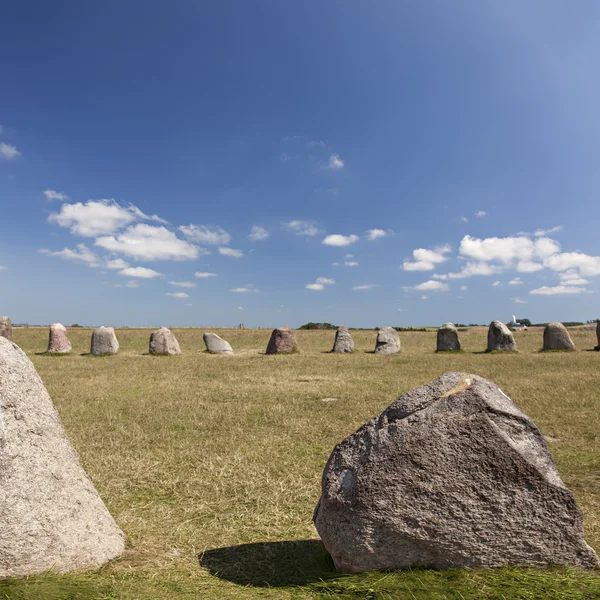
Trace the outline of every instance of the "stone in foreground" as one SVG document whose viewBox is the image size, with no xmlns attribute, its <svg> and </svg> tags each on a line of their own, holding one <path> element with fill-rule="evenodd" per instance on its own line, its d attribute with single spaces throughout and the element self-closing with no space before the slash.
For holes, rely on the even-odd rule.
<svg viewBox="0 0 600 600">
<path fill-rule="evenodd" d="M 517 347 L 512 333 L 505 324 L 495 319 L 490 325 L 488 331 L 488 341 L 487 350 L 488 352 L 495 351 L 516 351 Z"/>
<path fill-rule="evenodd" d="M 97 567 L 123 552 L 125 539 L 80 464 L 78 456 L 65 434 L 60 418 L 42 382 L 30 360 L 16 345 L 0 337 L 0 398 L 1 424 L 0 515 L 0 577 L 26 576 L 50 570 L 62 572 L 78 569 Z"/>
<path fill-rule="evenodd" d="M 382 328 L 378 331 L 374 353 L 383 354 L 391 354 L 401 352 L 401 347 L 400 338 L 398 332 L 392 327 L 388 326 Z"/>
<path fill-rule="evenodd" d="M 438 329 L 437 336 L 437 352 L 450 351 L 457 351 L 461 349 L 458 333 L 457 329 L 453 323 L 448 322 Z"/>
<path fill-rule="evenodd" d="M 222 339 L 217 334 L 211 333 L 204 333 L 203 338 L 207 351 L 212 354 L 227 354 L 231 355 L 233 352 L 231 345 L 227 341 Z"/>
<path fill-rule="evenodd" d="M 294 332 L 288 327 L 282 327 L 273 330 L 266 350 L 266 354 L 289 353 L 296 351 L 297 345 Z"/>
<path fill-rule="evenodd" d="M 110 354 L 116 354 L 119 349 L 119 344 L 114 331 L 114 328 L 101 326 L 94 331 L 92 335 L 91 346 L 91 354 L 97 355 Z"/>
<path fill-rule="evenodd" d="M 335 447 L 326 465 L 322 480 L 322 494 L 313 518 L 317 529 L 338 570 L 352 572 L 419 567 L 498 567 L 508 565 L 562 565 L 590 568 L 598 565 L 598 557 L 584 541 L 582 514 L 572 494 L 563 484 L 543 437 L 533 422 L 493 383 L 478 376 L 461 373 L 446 373 L 437 379 L 407 393 Z"/>
<path fill-rule="evenodd" d="M 61 323 L 55 323 L 50 326 L 49 333 L 49 339 L 47 351 L 48 354 L 58 354 L 69 353 L 73 350 L 68 335 L 67 329 Z"/>
<path fill-rule="evenodd" d="M 166 355 L 178 355 L 182 353 L 178 342 L 173 333 L 167 327 L 162 327 L 151 334 L 149 342 L 149 354 Z"/>
<path fill-rule="evenodd" d="M 553 322 L 548 324 L 544 330 L 543 339 L 543 350 L 574 350 L 575 346 L 565 326 L 559 322 Z"/>
<path fill-rule="evenodd" d="M 354 342 L 352 337 L 348 328 L 344 326 L 340 326 L 336 332 L 332 353 L 350 353 L 354 352 Z"/>
<path fill-rule="evenodd" d="M 11 319 L 7 316 L 0 316 L 0 337 L 3 337 L 9 340 L 12 340 L 12 326 Z"/>
</svg>

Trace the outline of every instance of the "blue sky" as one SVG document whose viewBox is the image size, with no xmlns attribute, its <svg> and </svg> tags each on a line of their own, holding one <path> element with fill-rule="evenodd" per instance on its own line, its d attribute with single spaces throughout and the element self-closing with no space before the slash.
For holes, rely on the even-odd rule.
<svg viewBox="0 0 600 600">
<path fill-rule="evenodd" d="M 600 145 L 600 4 L 594 1 L 415 2 L 338 0 L 270 1 L 22 2 L 4 6 L 0 72 L 0 312 L 18 322 L 116 325 L 295 326 L 310 320 L 355 326 L 412 325 L 508 320 L 513 313 L 536 321 L 592 319 L 598 316 L 600 263 L 597 219 Z"/>
</svg>

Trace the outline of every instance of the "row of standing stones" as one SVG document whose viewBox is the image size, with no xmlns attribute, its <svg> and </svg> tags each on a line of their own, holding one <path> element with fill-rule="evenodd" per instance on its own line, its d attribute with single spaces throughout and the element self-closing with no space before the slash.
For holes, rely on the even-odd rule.
<svg viewBox="0 0 600 600">
<path fill-rule="evenodd" d="M 545 441 L 535 424 L 492 382 L 472 374 L 450 372 L 403 395 L 335 447 L 323 472 L 320 499 L 312 516 L 316 528 L 338 571 L 353 572 L 421 567 L 481 567 L 558 565 L 591 568 L 598 566 L 598 556 L 584 540 L 582 512 L 561 479 Z M 82 468 L 49 395 L 29 358 L 17 345 L 0 336 L 0 427 L 2 436 L 0 482 L 0 577 L 26 576 L 52 570 L 58 573 L 99 566 L 123 553 L 125 537 Z"/>
<path fill-rule="evenodd" d="M 565 326 L 557 321 L 546 325 L 543 336 L 543 350 L 574 350 L 575 346 Z M 496 320 L 490 324 L 488 331 L 487 351 L 516 351 L 517 347 L 512 333 L 505 324 Z M 164 326 L 150 335 L 149 354 L 166 355 L 176 355 L 181 354 L 179 343 L 171 331 Z M 116 354 L 120 346 L 113 328 L 101 326 L 92 333 L 90 353 L 94 355 Z M 298 349 L 294 331 L 287 326 L 273 330 L 265 354 L 291 353 Z M 50 326 L 47 354 L 65 354 L 71 352 L 72 348 L 66 328 L 60 322 Z M 398 332 L 392 327 L 384 327 L 378 330 L 374 354 L 393 354 L 401 351 L 401 344 Z M 437 331 L 437 352 L 460 351 L 461 347 L 457 328 L 451 323 L 446 323 Z M 332 353 L 350 353 L 354 351 L 354 342 L 348 327 L 341 326 L 336 332 Z M 215 354 L 234 354 L 231 345 L 214 333 L 204 333 L 203 338 L 208 352 Z M 12 326 L 9 317 L 0 317 L 0 336 L 12 340 Z M 598 344 L 596 348 L 600 349 L 600 318 L 596 327 Z"/>
</svg>

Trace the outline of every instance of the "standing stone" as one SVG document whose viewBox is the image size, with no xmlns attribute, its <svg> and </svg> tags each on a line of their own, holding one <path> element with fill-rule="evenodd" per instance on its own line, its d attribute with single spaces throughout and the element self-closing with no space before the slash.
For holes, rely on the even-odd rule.
<svg viewBox="0 0 600 600">
<path fill-rule="evenodd" d="M 488 334 L 488 344 L 487 351 L 516 351 L 517 347 L 512 333 L 505 324 L 497 320 L 493 320 L 489 327 Z"/>
<path fill-rule="evenodd" d="M 67 330 L 61 323 L 55 323 L 50 326 L 49 335 L 49 339 L 47 351 L 48 354 L 55 354 L 70 353 L 72 349 Z"/>
<path fill-rule="evenodd" d="M 401 352 L 401 345 L 399 335 L 397 331 L 392 327 L 388 326 L 379 329 L 377 336 L 376 345 L 374 353 L 383 354 L 391 354 Z"/>
<path fill-rule="evenodd" d="M 288 326 L 279 328 L 273 330 L 266 350 L 266 354 L 289 353 L 296 351 L 297 347 L 296 339 L 293 331 Z"/>
<path fill-rule="evenodd" d="M 543 339 L 543 350 L 574 350 L 575 346 L 565 326 L 559 322 L 553 322 L 548 324 L 544 330 Z"/>
<path fill-rule="evenodd" d="M 599 350 L 600 350 L 600 319 L 597 319 L 596 330 L 597 341 L 597 345 L 596 349 Z"/>
<path fill-rule="evenodd" d="M 335 447 L 326 465 L 322 480 L 322 494 L 313 518 L 317 529 L 338 570 L 348 572 L 424 567 L 499 567 L 509 565 L 559 565 L 591 568 L 598 565 L 598 558 L 583 538 L 583 516 L 571 492 L 564 486 L 542 435 L 533 422 L 493 383 L 480 377 L 463 373 L 446 373 L 439 378 L 400 397 L 377 417 L 373 418 Z"/>
<path fill-rule="evenodd" d="M 458 333 L 457 329 L 453 323 L 448 322 L 438 329 L 437 336 L 437 352 L 450 351 L 456 351 L 461 349 Z"/>
<path fill-rule="evenodd" d="M 149 342 L 149 354 L 168 355 L 178 355 L 182 353 L 178 342 L 173 333 L 167 327 L 162 327 L 151 334 Z"/>
<path fill-rule="evenodd" d="M 0 337 L 3 337 L 9 340 L 12 340 L 12 326 L 11 319 L 7 316 L 0 316 Z"/>
<path fill-rule="evenodd" d="M 94 331 L 92 335 L 91 346 L 91 354 L 97 355 L 108 354 L 116 354 L 119 349 L 119 344 L 114 331 L 114 328 L 101 326 Z"/>
<path fill-rule="evenodd" d="M 53 569 L 61 573 L 69 570 L 97 567 L 120 554 L 124 548 L 124 537 L 79 462 L 78 456 L 67 437 L 56 409 L 32 363 L 16 344 L 0 337 L 0 434 L 2 441 L 0 448 L 0 555 L 0 578 L 32 575 Z"/>
<path fill-rule="evenodd" d="M 352 337 L 348 328 L 344 326 L 342 326 L 337 329 L 333 348 L 331 353 L 349 353 L 354 352 L 354 342 Z"/>
<path fill-rule="evenodd" d="M 232 346 L 226 341 L 221 338 L 217 334 L 211 333 L 204 333 L 203 337 L 206 348 L 209 353 L 216 354 L 233 354 Z"/>
</svg>

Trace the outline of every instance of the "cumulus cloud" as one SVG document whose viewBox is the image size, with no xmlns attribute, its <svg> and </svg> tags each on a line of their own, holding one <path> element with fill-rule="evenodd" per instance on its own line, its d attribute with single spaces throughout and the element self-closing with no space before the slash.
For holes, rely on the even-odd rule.
<svg viewBox="0 0 600 600">
<path fill-rule="evenodd" d="M 363 284 L 361 285 L 357 285 L 352 287 L 353 292 L 354 291 L 364 291 L 377 287 L 377 284 Z"/>
<path fill-rule="evenodd" d="M 183 281 L 169 281 L 169 284 L 177 287 L 188 288 L 192 288 L 196 287 L 197 284 L 193 282 Z"/>
<path fill-rule="evenodd" d="M 371 229 L 367 231 L 367 239 L 371 241 L 384 237 L 385 237 L 389 234 L 384 230 L 380 229 Z"/>
<path fill-rule="evenodd" d="M 413 252 L 414 261 L 405 260 L 403 264 L 403 269 L 409 271 L 423 271 L 434 270 L 437 264 L 445 262 L 449 258 L 445 255 L 451 251 L 451 247 L 448 245 L 444 245 L 433 250 L 422 248 L 415 249 Z"/>
<path fill-rule="evenodd" d="M 475 276 L 485 276 L 497 273 L 502 270 L 500 267 L 483 262 L 467 262 L 461 270 L 457 272 L 452 272 L 445 274 L 434 274 L 433 277 L 440 280 L 459 279 Z"/>
<path fill-rule="evenodd" d="M 9 160 L 16 158 L 22 154 L 18 151 L 16 147 L 11 145 L 4 142 L 0 142 L 0 158 L 4 159 Z"/>
<path fill-rule="evenodd" d="M 189 298 L 189 296 L 187 293 L 181 292 L 169 292 L 165 295 L 176 298 L 181 298 L 181 299 L 185 298 Z"/>
<path fill-rule="evenodd" d="M 338 154 L 332 154 L 329 159 L 328 168 L 332 170 L 339 170 L 344 168 L 344 161 L 340 158 Z"/>
<path fill-rule="evenodd" d="M 515 278 L 508 282 L 508 285 L 522 285 L 523 283 L 523 281 L 518 277 Z"/>
<path fill-rule="evenodd" d="M 77 245 L 75 249 L 64 248 L 62 251 L 51 251 L 48 249 L 41 249 L 40 253 L 50 256 L 55 256 L 65 260 L 84 263 L 91 267 L 97 268 L 102 266 L 102 262 L 94 252 L 88 248 L 85 244 L 82 243 Z"/>
<path fill-rule="evenodd" d="M 234 249 L 226 247 L 219 247 L 218 251 L 220 255 L 227 256 L 234 258 L 240 258 L 244 256 L 244 254 L 241 250 L 237 249 Z"/>
<path fill-rule="evenodd" d="M 122 270 L 117 273 L 121 276 L 133 277 L 149 279 L 161 276 L 161 273 L 149 268 L 139 267 L 129 267 Z"/>
<path fill-rule="evenodd" d="M 124 269 L 130 266 L 127 262 L 122 259 L 118 258 L 119 259 L 108 260 L 105 265 L 105 268 L 117 270 Z"/>
<path fill-rule="evenodd" d="M 579 274 L 577 269 L 570 269 L 559 274 L 560 280 L 561 285 L 570 285 L 581 286 L 589 284 L 589 280 L 582 278 Z"/>
<path fill-rule="evenodd" d="M 58 192 L 55 190 L 48 189 L 43 191 L 44 196 L 45 195 L 46 199 L 50 201 L 57 200 L 61 201 L 68 200 L 68 196 L 64 193 L 62 192 Z"/>
<path fill-rule="evenodd" d="M 240 287 L 232 289 L 229 291 L 236 293 L 259 293 L 260 291 L 259 289 L 255 288 L 255 286 L 251 284 L 249 284 L 245 287 Z"/>
<path fill-rule="evenodd" d="M 208 272 L 196 272 L 195 275 L 195 277 L 199 278 L 203 278 L 216 277 L 217 275 L 216 273 Z"/>
<path fill-rule="evenodd" d="M 534 232 L 534 236 L 537 237 L 541 237 L 554 233 L 559 232 L 563 230 L 563 226 L 557 226 L 550 229 L 539 229 Z"/>
<path fill-rule="evenodd" d="M 203 244 L 212 245 L 227 245 L 231 241 L 231 237 L 229 233 L 220 227 L 215 227 L 207 225 L 195 225 L 191 224 L 187 226 L 180 226 L 179 229 L 187 239 Z"/>
<path fill-rule="evenodd" d="M 516 261 L 531 261 L 535 259 L 543 259 L 560 251 L 560 244 L 552 239 L 543 237 L 535 240 L 525 236 L 516 236 L 501 238 L 496 237 L 480 239 L 465 235 L 461 241 L 459 248 L 459 254 L 464 257 L 486 262 L 493 261 L 498 261 L 507 266 Z"/>
<path fill-rule="evenodd" d="M 261 241 L 267 239 L 270 235 L 268 231 L 264 228 L 259 226 L 253 226 L 249 235 L 248 238 L 253 241 Z"/>
<path fill-rule="evenodd" d="M 498 287 L 502 285 L 500 281 L 494 281 L 492 285 L 494 286 L 492 287 Z"/>
<path fill-rule="evenodd" d="M 347 246 L 356 242 L 360 239 L 358 236 L 353 234 L 349 235 L 332 234 L 325 237 L 321 244 L 332 246 L 336 246 L 340 247 Z"/>
<path fill-rule="evenodd" d="M 312 237 L 322 232 L 316 225 L 314 221 L 300 220 L 293 220 L 291 221 L 282 223 L 282 226 L 289 231 L 293 232 L 297 235 L 302 235 Z"/>
<path fill-rule="evenodd" d="M 578 269 L 580 274 L 584 276 L 595 276 L 600 275 L 600 256 L 593 256 L 578 252 L 570 252 L 555 254 L 548 257 L 545 262 L 546 266 L 555 271 L 562 271 Z"/>
<path fill-rule="evenodd" d="M 112 199 L 102 199 L 100 200 L 90 200 L 84 204 L 80 202 L 72 204 L 63 204 L 59 213 L 51 213 L 47 221 L 69 229 L 72 234 L 84 237 L 94 237 L 111 234 L 139 220 L 149 220 L 166 223 L 156 215 L 148 216 L 132 204 L 125 207 L 120 205 Z"/>
<path fill-rule="evenodd" d="M 326 288 L 324 284 L 316 283 L 310 283 L 305 286 L 306 288 L 307 289 L 315 291 L 322 291 Z"/>
<path fill-rule="evenodd" d="M 527 273 L 534 272 L 544 269 L 544 265 L 540 263 L 531 261 L 521 261 L 517 263 L 516 270 L 519 272 Z"/>
<path fill-rule="evenodd" d="M 182 260 L 195 259 L 202 253 L 207 253 L 188 241 L 179 239 L 174 233 L 162 226 L 153 226 L 146 224 L 131 225 L 121 234 L 114 236 L 102 236 L 96 240 L 95 245 L 109 251 L 119 253 L 136 259 L 149 261 L 156 260 Z"/>
<path fill-rule="evenodd" d="M 414 286 L 405 286 L 404 288 L 405 290 L 428 291 L 437 291 L 435 292 L 444 291 L 448 291 L 450 286 L 437 280 L 429 280 Z"/>
<path fill-rule="evenodd" d="M 550 295 L 573 294 L 577 294 L 586 293 L 589 291 L 582 287 L 572 286 L 568 286 L 561 285 L 552 287 L 544 286 L 532 290 L 528 293 L 538 295 Z"/>
<path fill-rule="evenodd" d="M 482 218 L 486 216 L 487 216 L 488 213 L 482 210 L 480 210 L 476 212 L 475 215 L 477 218 Z"/>
</svg>

